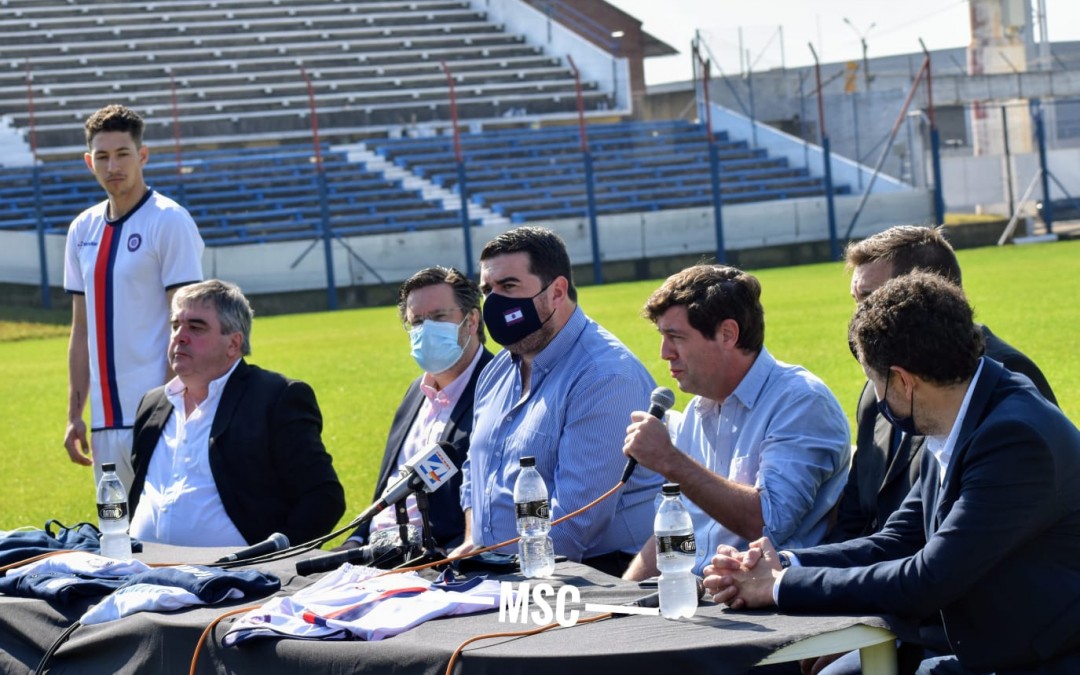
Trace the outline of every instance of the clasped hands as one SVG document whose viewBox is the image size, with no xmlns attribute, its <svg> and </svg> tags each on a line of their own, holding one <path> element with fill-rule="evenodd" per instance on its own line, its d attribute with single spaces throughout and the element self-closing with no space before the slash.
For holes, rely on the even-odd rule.
<svg viewBox="0 0 1080 675">
<path fill-rule="evenodd" d="M 773 587 L 782 570 L 776 550 L 766 537 L 750 543 L 746 551 L 741 552 L 731 546 L 720 545 L 710 564 L 704 568 L 704 586 L 711 595 L 714 602 L 726 604 L 733 609 L 754 609 L 773 605 Z"/>
</svg>

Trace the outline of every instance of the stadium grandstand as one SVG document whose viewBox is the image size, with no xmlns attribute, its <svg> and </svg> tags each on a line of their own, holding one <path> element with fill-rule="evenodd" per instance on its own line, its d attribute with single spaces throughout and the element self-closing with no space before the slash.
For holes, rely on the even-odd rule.
<svg viewBox="0 0 1080 675">
<path fill-rule="evenodd" d="M 828 191 L 820 173 L 788 153 L 754 143 L 756 135 L 683 120 L 640 120 L 633 103 L 644 94 L 641 58 L 675 51 L 642 31 L 640 23 L 601 0 L 576 3 L 557 0 L 160 0 L 156 2 L 0 0 L 0 146 L 5 148 L 0 165 L 0 231 L 62 235 L 75 214 L 102 198 L 83 165 L 83 121 L 96 109 L 115 101 L 134 107 L 147 121 L 146 143 L 153 149 L 146 180 L 190 209 L 209 248 L 317 239 L 329 232 L 336 238 L 495 226 L 712 207 L 715 182 L 710 177 L 710 151 L 715 152 L 724 205 L 822 199 Z M 832 193 L 849 194 L 852 188 L 839 179 Z"/>
</svg>

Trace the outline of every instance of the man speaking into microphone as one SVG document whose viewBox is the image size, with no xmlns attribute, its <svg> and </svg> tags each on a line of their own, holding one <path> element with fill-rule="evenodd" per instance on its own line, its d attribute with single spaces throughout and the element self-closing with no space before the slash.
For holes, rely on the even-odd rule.
<svg viewBox="0 0 1080 675">
<path fill-rule="evenodd" d="M 760 282 L 751 274 L 723 265 L 695 265 L 672 276 L 648 299 L 642 314 L 656 325 L 661 337 L 660 353 L 682 391 L 695 395 L 682 414 L 672 414 L 667 428 L 655 414 L 634 412 L 625 436 L 624 454 L 680 485 L 693 521 L 698 553 L 694 571 L 699 576 L 721 543 L 739 548 L 767 533 L 774 541 L 819 543 L 826 534 L 829 513 L 843 490 L 850 458 L 849 424 L 837 400 L 823 382 L 804 368 L 779 362 L 764 347 L 764 312 L 760 302 Z M 638 581 L 657 574 L 654 540 L 648 540 L 623 576 Z"/>
</svg>

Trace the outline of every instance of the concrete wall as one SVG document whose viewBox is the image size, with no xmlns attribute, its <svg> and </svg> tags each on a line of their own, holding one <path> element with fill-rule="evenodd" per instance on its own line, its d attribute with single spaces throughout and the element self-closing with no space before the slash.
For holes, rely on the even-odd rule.
<svg viewBox="0 0 1080 675">
<path fill-rule="evenodd" d="M 1007 174 L 1004 156 L 942 157 L 943 185 L 945 189 L 947 211 L 973 211 L 978 205 L 982 210 L 1008 215 L 1008 197 Z M 1080 149 L 1048 150 L 1047 163 L 1050 172 L 1060 183 L 1050 180 L 1051 199 L 1060 199 L 1067 196 L 1065 190 L 1074 198 L 1080 197 Z M 1039 170 L 1039 156 L 1035 153 L 1012 155 L 1012 176 L 1014 201 L 1019 202 Z M 1043 197 L 1041 183 L 1037 182 L 1029 197 L 1030 202 L 1040 201 Z"/>
</svg>

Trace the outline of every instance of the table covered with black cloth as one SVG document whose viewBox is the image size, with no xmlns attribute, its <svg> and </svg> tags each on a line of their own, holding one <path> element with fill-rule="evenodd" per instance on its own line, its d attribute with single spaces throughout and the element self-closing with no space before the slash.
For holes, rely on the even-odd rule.
<svg viewBox="0 0 1080 675">
<path fill-rule="evenodd" d="M 627 616 L 554 629 L 532 636 L 491 638 L 467 646 L 454 671 L 465 675 L 531 673 L 568 675 L 603 672 L 707 673 L 714 675 L 742 673 L 775 650 L 807 637 L 859 624 L 895 629 L 895 623 L 878 616 L 787 616 L 769 612 L 734 612 L 705 601 L 692 619 L 669 621 L 657 616 Z M 236 647 L 222 647 L 221 638 L 235 619 L 227 618 L 217 626 L 201 652 L 196 673 L 407 673 L 442 674 L 458 644 L 477 635 L 533 628 L 537 625 L 500 622 L 497 609 L 483 613 L 432 620 L 400 635 L 380 641 L 310 641 L 272 638 L 253 640 Z M 198 637 L 207 625 L 232 608 L 254 605 L 260 601 L 241 600 L 165 613 L 138 613 L 107 624 L 78 627 L 49 660 L 45 673 L 187 673 Z M 0 597 L 0 672 L 32 673 L 46 650 L 93 602 L 57 607 L 40 600 Z M 582 603 L 623 604 L 648 594 L 634 583 L 622 581 L 579 564 L 560 562 L 550 583 L 556 590 L 565 583 L 578 587 Z M 137 557 L 145 562 L 207 563 L 230 551 L 150 545 Z M 295 574 L 295 558 L 257 567 L 282 579 L 282 594 L 291 594 L 317 580 Z M 525 580 L 516 574 L 494 577 L 516 583 Z M 583 619 L 596 615 L 575 604 Z"/>
</svg>

